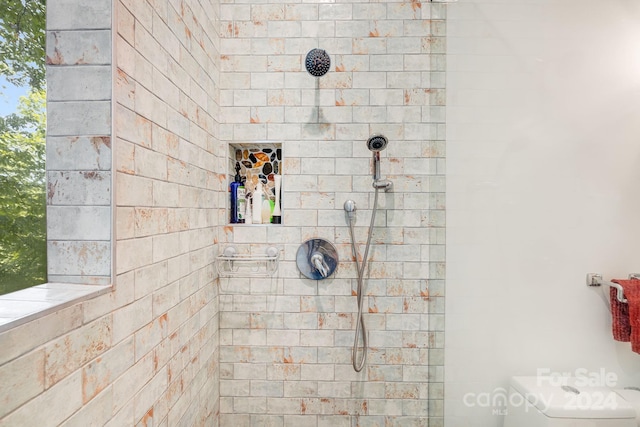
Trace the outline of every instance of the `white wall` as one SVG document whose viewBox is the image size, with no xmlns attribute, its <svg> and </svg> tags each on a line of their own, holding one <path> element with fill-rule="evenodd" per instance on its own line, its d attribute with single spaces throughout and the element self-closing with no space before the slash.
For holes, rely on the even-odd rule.
<svg viewBox="0 0 640 427">
<path fill-rule="evenodd" d="M 508 0 L 462 0 L 448 6 L 447 149 L 447 281 L 445 371 L 445 425 L 489 427 L 502 425 L 501 417 L 492 415 L 492 408 L 466 405 L 463 400 L 466 393 L 495 393 L 494 389 L 507 386 L 511 375 L 535 375 L 538 368 L 572 372 L 581 367 L 593 374 L 601 369 L 618 375 L 620 385 L 640 384 L 640 355 L 631 352 L 628 344 L 613 342 L 610 332 L 610 316 L 598 290 L 584 286 L 586 272 L 601 272 L 609 279 L 640 271 L 640 109 L 640 4 L 634 0 Z"/>
</svg>

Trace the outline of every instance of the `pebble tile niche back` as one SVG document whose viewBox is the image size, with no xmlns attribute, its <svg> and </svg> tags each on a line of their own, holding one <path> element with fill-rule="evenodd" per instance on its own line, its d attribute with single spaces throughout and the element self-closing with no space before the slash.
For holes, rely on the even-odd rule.
<svg viewBox="0 0 640 427">
<path fill-rule="evenodd" d="M 246 199 L 245 204 L 232 202 L 232 192 L 228 191 L 227 204 L 227 223 L 240 226 L 251 225 L 273 225 L 282 224 L 281 205 L 281 187 L 283 170 L 282 143 L 265 142 L 229 143 L 228 190 L 229 190 L 236 174 L 236 170 L 239 170 L 239 175 L 243 186 Z M 232 205 L 237 206 L 245 206 L 239 216 L 236 212 L 235 218 L 242 217 L 239 221 L 235 222 L 231 209 Z"/>
</svg>

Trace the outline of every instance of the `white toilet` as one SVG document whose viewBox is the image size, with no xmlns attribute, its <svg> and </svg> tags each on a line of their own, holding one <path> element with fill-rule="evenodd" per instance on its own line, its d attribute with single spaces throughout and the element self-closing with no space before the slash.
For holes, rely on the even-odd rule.
<svg viewBox="0 0 640 427">
<path fill-rule="evenodd" d="M 615 390 L 607 387 L 590 386 L 573 378 L 533 377 L 513 377 L 510 384 L 508 405 L 503 427 L 640 427 L 640 390 L 636 389 Z"/>
</svg>

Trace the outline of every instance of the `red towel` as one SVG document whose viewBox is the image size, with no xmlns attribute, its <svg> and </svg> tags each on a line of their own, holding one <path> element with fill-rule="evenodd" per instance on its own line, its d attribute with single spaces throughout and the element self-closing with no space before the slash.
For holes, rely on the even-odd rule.
<svg viewBox="0 0 640 427">
<path fill-rule="evenodd" d="M 613 319 L 612 324 L 614 339 L 618 341 L 631 342 L 632 350 L 637 353 L 640 353 L 640 280 L 636 279 L 624 280 L 617 279 L 612 281 L 621 285 L 624 291 L 624 296 L 627 300 L 627 303 L 622 303 L 617 300 L 617 291 L 614 287 L 610 289 L 611 309 Z"/>
<path fill-rule="evenodd" d="M 617 297 L 618 292 L 616 288 L 610 286 L 610 306 L 612 317 L 612 331 L 614 340 L 624 342 L 630 342 L 631 332 L 631 327 L 629 319 L 629 307 L 627 303 L 620 302 Z M 616 283 L 620 283 L 616 280 L 612 281 Z"/>
</svg>

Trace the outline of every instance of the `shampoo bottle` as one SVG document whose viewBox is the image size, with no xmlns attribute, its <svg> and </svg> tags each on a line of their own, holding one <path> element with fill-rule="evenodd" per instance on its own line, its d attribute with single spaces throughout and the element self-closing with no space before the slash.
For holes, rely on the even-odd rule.
<svg viewBox="0 0 640 427">
<path fill-rule="evenodd" d="M 281 213 L 280 200 L 280 196 L 282 177 L 281 175 L 275 175 L 274 178 L 275 188 L 274 186 L 275 194 L 275 198 L 274 207 L 272 215 L 272 222 L 275 224 L 281 224 Z"/>
<path fill-rule="evenodd" d="M 263 223 L 267 224 L 271 222 L 271 203 L 269 198 L 265 198 L 262 203 L 261 217 L 262 223 Z"/>
<path fill-rule="evenodd" d="M 253 212 L 252 213 L 252 219 L 254 224 L 262 224 L 262 203 L 263 191 L 262 182 L 259 180 L 255 190 L 253 194 L 252 203 Z"/>
<path fill-rule="evenodd" d="M 245 188 L 242 182 L 240 174 L 240 167 L 239 163 L 236 163 L 236 174 L 233 181 L 230 185 L 230 223 L 244 223 L 245 209 L 246 202 L 245 193 Z"/>
<path fill-rule="evenodd" d="M 245 220 L 245 224 L 251 224 L 253 223 L 252 218 L 252 208 L 251 197 L 250 195 L 246 197 L 246 201 Z"/>
<path fill-rule="evenodd" d="M 242 181 L 238 188 L 237 211 L 238 223 L 245 223 L 246 213 L 246 207 L 247 203 L 246 198 L 246 190 Z"/>
</svg>

